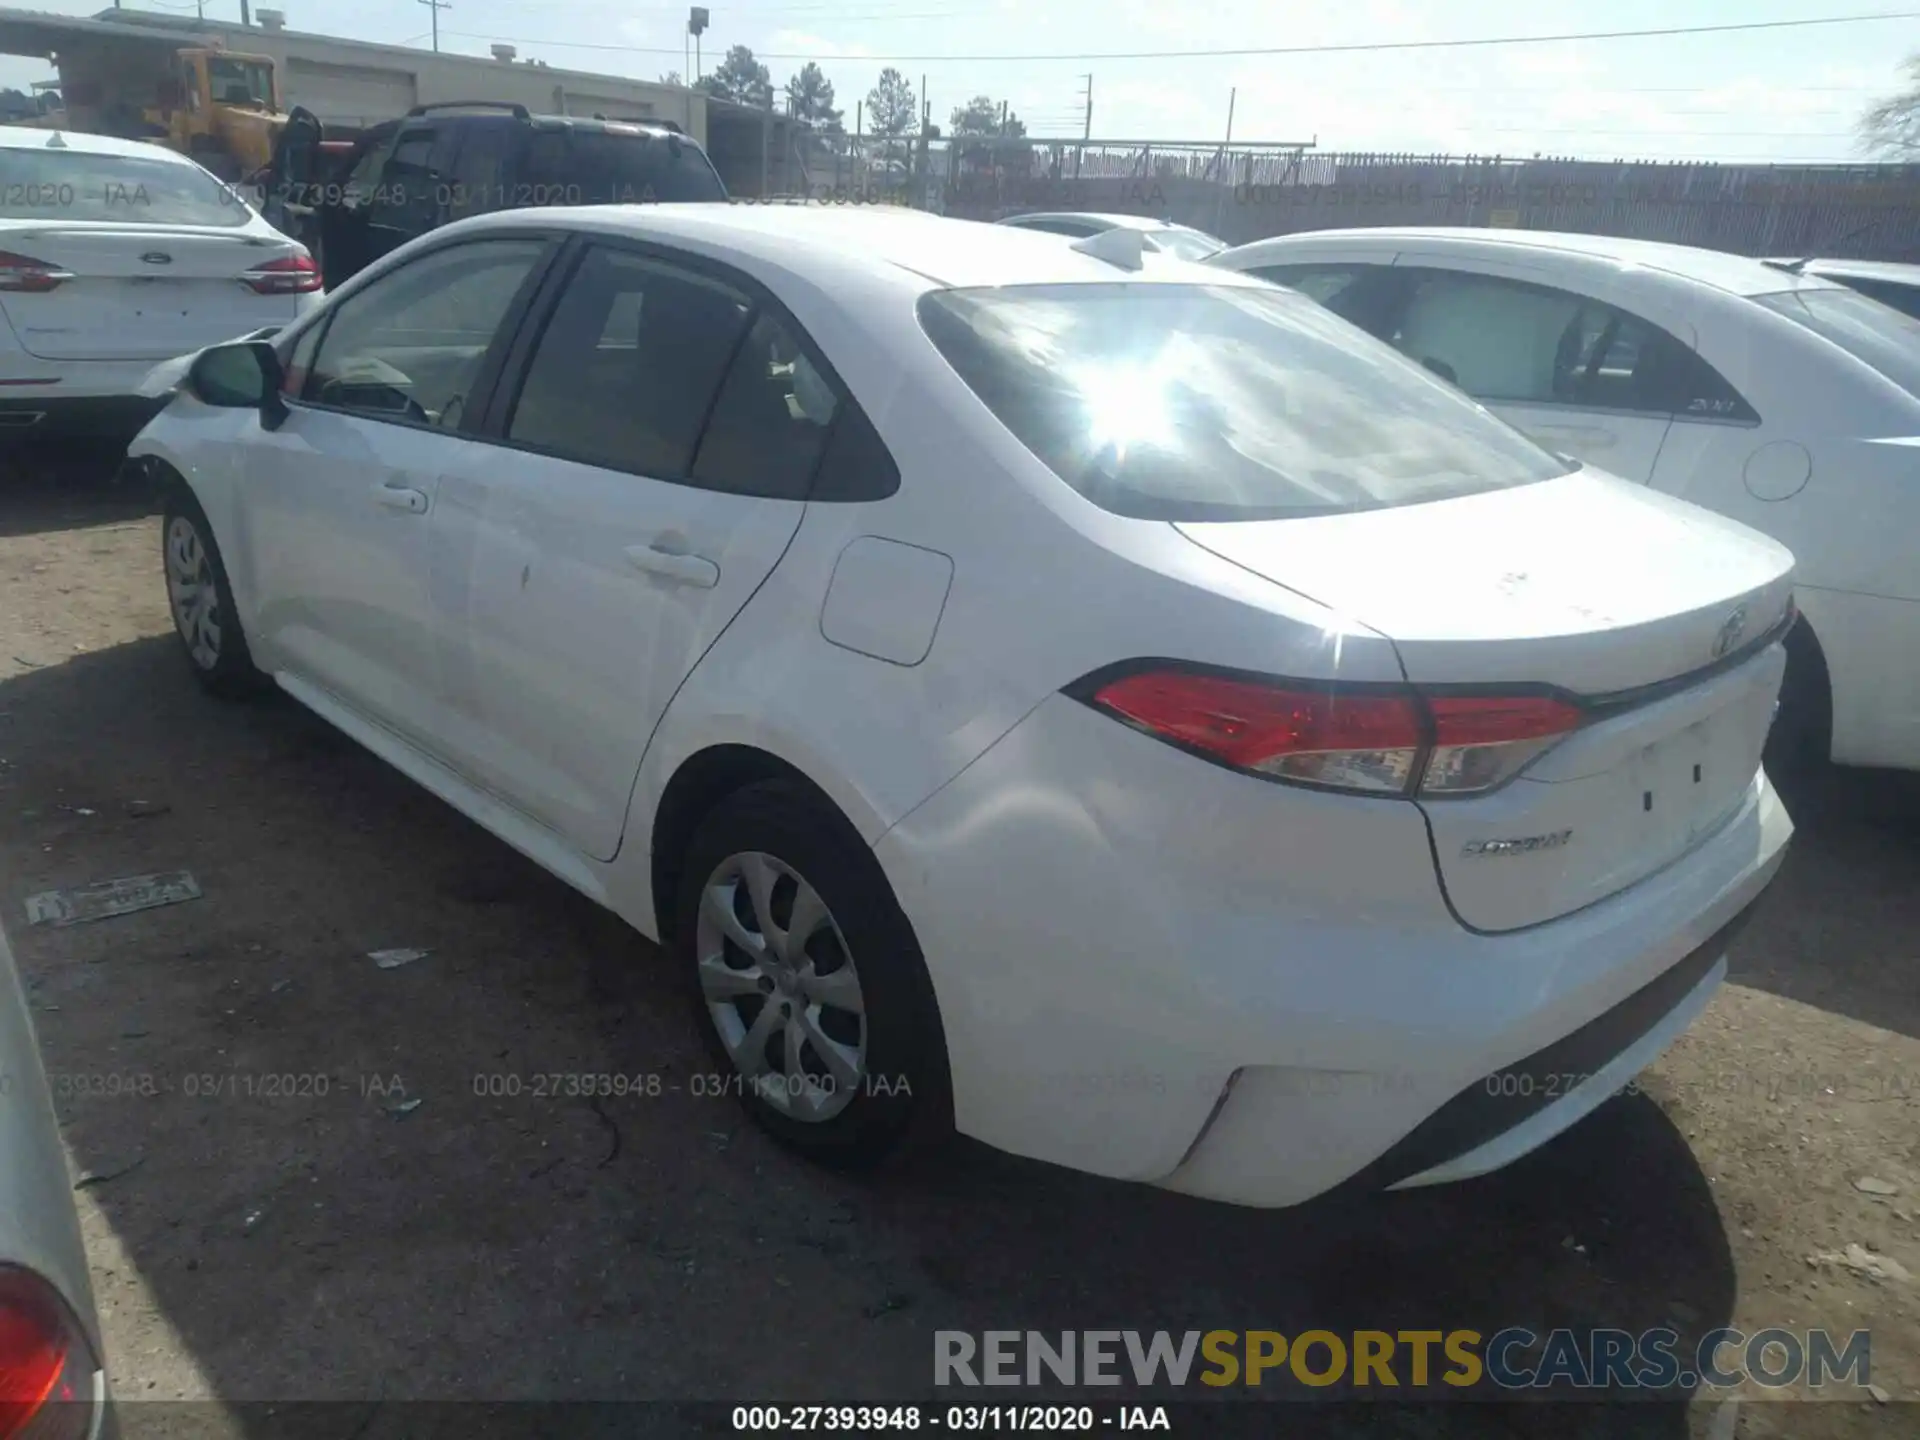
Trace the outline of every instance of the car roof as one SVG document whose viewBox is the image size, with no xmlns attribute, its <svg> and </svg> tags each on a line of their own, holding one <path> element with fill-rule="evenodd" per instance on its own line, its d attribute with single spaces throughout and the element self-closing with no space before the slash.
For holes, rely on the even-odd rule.
<svg viewBox="0 0 1920 1440">
<path fill-rule="evenodd" d="M 683 242 L 717 256 L 733 255 L 824 283 L 844 274 L 849 259 L 920 277 L 923 289 L 1083 283 L 1156 283 L 1219 284 L 1231 274 L 1157 254 L 1140 270 L 1128 270 L 1060 243 L 1060 236 L 884 205 L 838 206 L 684 203 L 665 205 L 563 207 L 537 211 L 541 223 L 629 234 L 666 243 Z M 503 211 L 467 220 L 452 229 L 509 228 L 527 223 L 527 211 Z M 1265 281 L 1232 275 L 1232 283 L 1264 287 Z"/>
<path fill-rule="evenodd" d="M 1832 283 L 1797 277 L 1750 257 L 1672 243 L 1580 233 L 1467 227 L 1371 227 L 1303 232 L 1250 244 L 1213 258 L 1215 263 L 1285 240 L 1291 249 L 1307 243 L 1357 243 L 1371 249 L 1401 248 L 1410 245 L 1485 255 L 1555 252 L 1621 267 L 1635 267 L 1662 272 L 1738 295 L 1772 294 L 1807 284 L 1818 286 Z"/>
<path fill-rule="evenodd" d="M 67 151 L 71 153 L 117 155 L 152 159 L 189 165 L 194 162 L 154 142 L 24 126 L 0 126 L 0 148 Z"/>
</svg>

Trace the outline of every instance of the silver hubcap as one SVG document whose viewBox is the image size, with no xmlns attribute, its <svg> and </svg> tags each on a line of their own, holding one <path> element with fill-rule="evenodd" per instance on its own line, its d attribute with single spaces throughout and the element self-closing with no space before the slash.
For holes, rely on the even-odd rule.
<svg viewBox="0 0 1920 1440">
<path fill-rule="evenodd" d="M 195 664 L 206 670 L 214 669 L 220 658 L 221 633 L 217 591 L 205 548 L 193 522 L 177 515 L 169 523 L 166 545 L 168 586 L 175 625 Z"/>
<path fill-rule="evenodd" d="M 802 876 L 776 857 L 757 851 L 728 856 L 710 875 L 703 890 L 696 935 L 698 973 L 704 997 L 722 1041 L 737 1070 L 759 1096 L 781 1113 L 809 1122 L 830 1120 L 851 1102 L 866 1077 L 867 1030 L 858 975 L 845 939 L 822 898 Z"/>
</svg>

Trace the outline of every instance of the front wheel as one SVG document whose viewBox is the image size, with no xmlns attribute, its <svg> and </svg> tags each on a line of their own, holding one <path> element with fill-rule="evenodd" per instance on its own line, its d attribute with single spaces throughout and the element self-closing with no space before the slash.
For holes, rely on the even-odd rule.
<svg viewBox="0 0 1920 1440">
<path fill-rule="evenodd" d="M 263 680 L 253 662 L 237 617 L 225 567 L 205 514 L 183 484 L 170 486 L 162 517 L 164 561 L 169 603 L 177 635 L 196 678 L 211 692 L 229 698 L 258 690 Z"/>
<path fill-rule="evenodd" d="M 868 1168 L 904 1148 L 943 1138 L 951 1126 L 947 1065 L 937 1006 L 918 945 L 871 851 L 845 821 L 799 783 L 773 780 L 748 787 L 723 800 L 696 831 L 684 868 L 672 945 L 718 1071 L 703 1088 L 735 1095 L 775 1138 L 811 1159 L 846 1168 Z"/>
</svg>

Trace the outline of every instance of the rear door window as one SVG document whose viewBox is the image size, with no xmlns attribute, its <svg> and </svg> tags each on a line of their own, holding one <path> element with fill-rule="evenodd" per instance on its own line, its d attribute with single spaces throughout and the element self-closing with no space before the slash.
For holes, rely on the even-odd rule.
<svg viewBox="0 0 1920 1440">
<path fill-rule="evenodd" d="M 1571 468 L 1463 396 L 1305 298 L 1267 286 L 1079 284 L 933 292 L 920 301 L 920 323 L 954 370 L 1006 427 L 1069 486 L 1107 511 L 1138 518 L 1180 521 L 1245 520 L 1374 509 L 1506 488 L 1567 474 Z"/>
<path fill-rule="evenodd" d="M 519 124 L 510 123 L 483 123 L 464 126 L 460 144 L 442 193 L 447 205 L 449 222 L 505 206 L 505 178 L 515 144 L 526 134 Z"/>
<path fill-rule="evenodd" d="M 432 228 L 436 211 L 436 194 L 439 182 L 433 163 L 437 138 L 432 130 L 412 130 L 402 134 L 372 193 L 369 223 L 409 232 L 422 232 Z"/>
<path fill-rule="evenodd" d="M 1685 343 L 1657 325 L 1599 300 L 1553 287 L 1492 276 L 1401 267 L 1408 288 L 1384 334 L 1398 349 L 1482 401 L 1581 407 L 1659 416 L 1686 413 L 1723 418 L 1751 418 L 1742 400 Z"/>
<path fill-rule="evenodd" d="M 598 246 L 589 249 L 567 284 L 537 345 L 506 426 L 509 440 L 581 462 L 665 480 L 687 479 L 702 427 L 751 317 L 751 302 L 731 287 L 693 272 L 629 252 Z"/>
<path fill-rule="evenodd" d="M 529 141 L 514 204 L 636 204 L 670 202 L 724 202 L 728 196 L 713 167 L 700 147 L 681 137 L 633 127 L 569 128 L 537 132 Z"/>
<path fill-rule="evenodd" d="M 692 470 L 692 480 L 703 487 L 733 493 L 799 500 L 806 499 L 841 405 L 837 391 L 780 320 L 762 311 L 738 349 L 713 409 Z"/>
</svg>

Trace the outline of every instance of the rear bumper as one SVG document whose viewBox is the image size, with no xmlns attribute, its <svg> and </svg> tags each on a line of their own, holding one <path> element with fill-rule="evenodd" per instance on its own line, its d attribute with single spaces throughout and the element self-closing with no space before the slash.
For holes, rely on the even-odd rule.
<svg viewBox="0 0 1920 1440">
<path fill-rule="evenodd" d="M 1499 935 L 1472 934 L 1452 919 L 1439 894 L 1426 828 L 1416 807 L 1262 785 L 1174 752 L 1063 699 L 1049 701 L 875 846 L 927 956 L 948 1041 L 956 1122 L 965 1133 L 1018 1154 L 1257 1207 L 1296 1204 L 1348 1182 L 1375 1187 L 1456 1178 L 1505 1164 L 1575 1122 L 1649 1062 L 1707 1002 L 1722 976 L 1723 933 L 1767 887 L 1782 860 L 1793 827 L 1762 774 L 1721 829 L 1678 862 L 1608 899 L 1550 923 Z M 1492 1106 L 1464 1099 L 1496 1076 Z"/>
</svg>

